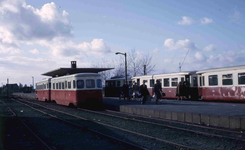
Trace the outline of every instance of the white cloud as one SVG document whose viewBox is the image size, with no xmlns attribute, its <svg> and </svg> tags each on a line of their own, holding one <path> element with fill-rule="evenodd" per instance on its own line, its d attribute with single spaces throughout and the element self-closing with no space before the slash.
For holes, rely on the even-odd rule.
<svg viewBox="0 0 245 150">
<path fill-rule="evenodd" d="M 213 44 L 207 46 L 202 50 L 207 51 L 215 51 L 216 50 L 216 46 Z"/>
<path fill-rule="evenodd" d="M 195 44 L 188 39 L 182 40 L 180 40 L 176 42 L 172 39 L 166 39 L 164 43 L 164 47 L 165 47 L 167 51 L 182 50 L 196 50 L 197 48 Z"/>
<path fill-rule="evenodd" d="M 28 51 L 31 53 L 34 54 L 39 54 L 39 51 L 37 49 L 33 49 Z"/>
<path fill-rule="evenodd" d="M 180 25 L 190 25 L 194 23 L 195 21 L 191 18 L 186 16 L 182 16 L 182 20 L 177 23 Z"/>
<path fill-rule="evenodd" d="M 241 19 L 241 14 L 237 11 L 235 11 L 234 14 L 229 16 L 231 22 L 234 22 L 239 24 Z"/>
<path fill-rule="evenodd" d="M 197 52 L 195 55 L 196 60 L 199 61 L 206 61 L 206 56 L 200 52 Z"/>
<path fill-rule="evenodd" d="M 13 50 L 12 51 L 4 49 L 5 45 L 7 45 L 13 49 L 17 50 L 20 48 L 20 44 L 35 44 L 41 40 L 45 40 L 49 41 L 57 37 L 72 37 L 72 28 L 68 13 L 60 11 L 57 7 L 53 2 L 45 4 L 41 9 L 37 9 L 29 5 L 26 5 L 25 1 L 21 0 L 16 0 L 10 1 L 4 0 L 0 5 L 0 39 L 1 43 L 0 44 L 2 47 L 0 51 L 6 53 L 8 52 L 13 54 Z"/>
<path fill-rule="evenodd" d="M 201 24 L 208 24 L 213 23 L 213 20 L 210 18 L 205 17 L 200 20 L 201 22 Z"/>
</svg>

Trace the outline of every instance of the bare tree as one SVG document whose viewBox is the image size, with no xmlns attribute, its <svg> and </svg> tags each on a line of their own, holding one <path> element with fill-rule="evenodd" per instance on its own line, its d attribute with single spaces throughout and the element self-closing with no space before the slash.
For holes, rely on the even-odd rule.
<svg viewBox="0 0 245 150">
<path fill-rule="evenodd" d="M 144 75 L 144 65 L 146 65 L 146 74 L 147 74 L 153 71 L 155 67 L 154 63 L 153 65 L 152 62 L 152 57 L 149 53 L 143 54 L 135 51 L 135 49 L 132 49 L 129 53 L 128 65 L 129 67 L 129 74 L 133 76 L 142 75 Z"/>
</svg>

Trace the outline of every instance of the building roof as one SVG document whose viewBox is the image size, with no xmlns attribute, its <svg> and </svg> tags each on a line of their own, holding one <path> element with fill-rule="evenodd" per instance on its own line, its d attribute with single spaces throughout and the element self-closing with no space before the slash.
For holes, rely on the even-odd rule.
<svg viewBox="0 0 245 150">
<path fill-rule="evenodd" d="M 96 73 L 108 70 L 115 69 L 113 68 L 61 68 L 51 71 L 47 72 L 41 75 L 56 77 L 57 75 L 60 76 L 68 75 L 69 73 L 69 75 L 79 73 Z"/>
</svg>

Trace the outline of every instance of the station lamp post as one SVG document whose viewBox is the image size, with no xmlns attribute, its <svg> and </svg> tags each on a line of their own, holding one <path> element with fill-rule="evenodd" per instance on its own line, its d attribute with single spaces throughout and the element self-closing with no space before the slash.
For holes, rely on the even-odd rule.
<svg viewBox="0 0 245 150">
<path fill-rule="evenodd" d="M 127 82 L 127 57 L 126 53 L 116 52 L 118 53 L 114 53 L 117 55 L 120 54 L 125 56 L 125 74 L 126 84 Z"/>
<path fill-rule="evenodd" d="M 32 75 L 32 86 L 33 84 L 32 90 L 32 94 L 34 90 L 34 77 Z"/>
</svg>

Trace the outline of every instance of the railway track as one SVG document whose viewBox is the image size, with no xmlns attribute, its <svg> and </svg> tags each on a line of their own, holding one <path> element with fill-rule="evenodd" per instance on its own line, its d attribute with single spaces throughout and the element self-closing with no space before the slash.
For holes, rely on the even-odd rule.
<svg viewBox="0 0 245 150">
<path fill-rule="evenodd" d="M 137 119 L 142 117 L 130 115 L 122 113 L 109 111 L 103 112 L 93 111 L 79 108 L 81 112 L 82 111 L 87 113 L 91 113 L 104 116 L 113 117 L 119 119 L 123 119 L 123 120 L 128 122 L 128 121 L 141 123 L 144 124 L 148 124 L 160 127 L 168 128 L 172 130 L 179 130 L 182 132 L 188 132 L 196 134 L 200 136 L 205 136 L 208 138 L 214 138 L 214 137 L 219 139 L 222 140 L 226 139 L 227 140 L 231 140 L 235 141 L 244 142 L 244 139 L 240 138 L 242 137 L 242 133 L 241 132 L 225 130 L 226 129 L 219 129 L 208 127 L 203 127 L 204 129 L 213 130 L 226 133 L 229 134 L 235 134 L 235 137 L 230 137 L 226 135 L 202 132 L 178 127 L 173 126 L 169 125 L 165 125 L 160 123 L 152 122 L 156 119 L 148 118 L 152 121 L 148 121 Z M 163 140 L 162 138 L 155 137 L 149 134 L 144 137 L 151 136 L 149 138 L 158 140 L 166 142 L 170 144 L 174 144 L 177 145 L 176 143 L 172 141 Z M 98 123 L 105 126 L 112 127 L 112 125 L 107 125 L 109 124 L 102 123 L 102 121 L 94 119 L 90 119 L 90 121 Z M 144 136 L 144 134 L 137 132 L 132 131 L 128 131 L 124 129 L 121 130 L 125 130 L 123 131 L 130 133 L 137 134 L 140 136 Z M 182 144 L 180 144 L 177 146 L 181 147 L 181 145 L 184 145 L 183 148 L 184 147 L 188 149 L 193 149 L 196 147 L 186 146 L 187 145 Z M 25 102 L 31 103 L 35 105 L 39 105 L 41 107 L 46 107 L 40 104 L 36 104 L 36 102 L 31 102 L 27 101 Z M 114 114 L 108 114 L 108 112 L 112 113 Z M 119 114 L 120 116 L 115 115 L 115 114 Z M 76 117 L 81 118 L 80 116 L 76 116 Z M 118 129 L 120 129 L 117 127 L 113 127 Z M 89 119 L 83 118 L 84 119 L 88 120 Z M 124 117 L 122 116 L 123 114 L 124 116 Z M 71 115 L 73 114 L 68 114 Z"/>
<path fill-rule="evenodd" d="M 46 148 L 44 149 L 53 150 L 53 148 L 52 148 L 45 142 L 32 130 L 30 129 L 28 125 L 23 122 L 25 121 L 21 121 L 23 120 L 19 117 L 18 116 L 13 110 L 12 108 L 7 105 L 6 104 L 4 101 L 0 100 L 0 102 L 4 104 L 12 114 L 12 116 L 13 116 L 18 119 L 19 122 L 33 135 L 36 139 L 37 140 Z M 1 148 L 4 150 L 4 147 L 2 143 L 1 144 Z"/>
<path fill-rule="evenodd" d="M 40 111 L 38 109 L 28 105 L 29 104 L 36 105 L 36 106 L 40 107 L 56 112 L 71 116 L 76 118 L 79 119 L 90 122 L 101 125 L 106 127 L 111 128 L 118 130 L 120 130 L 122 132 L 126 132 L 127 134 L 131 134 L 136 135 L 140 137 L 143 137 L 147 139 L 151 139 L 151 140 L 160 142 L 171 145 L 172 146 L 178 149 L 195 149 L 195 148 L 174 142 L 163 139 L 156 137 L 141 133 L 140 133 L 133 131 L 122 128 L 112 125 L 100 122 L 100 120 L 90 120 L 80 116 L 65 112 L 55 109 L 53 109 L 49 107 L 43 106 L 45 105 L 37 104 L 38 103 L 22 100 L 15 100 L 15 101 L 25 105 L 35 110 Z M 47 114 L 58 119 L 61 119 L 51 114 Z M 94 132 L 99 132 L 89 128 L 85 127 L 89 130 L 92 130 Z M 46 114 L 48 113 L 44 112 L 42 112 Z M 26 104 L 27 102 L 28 104 Z"/>
</svg>

